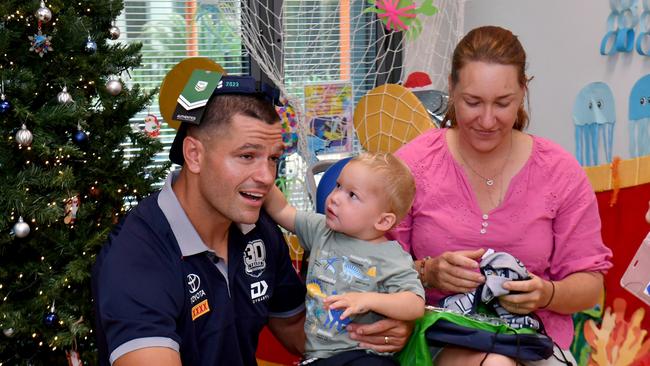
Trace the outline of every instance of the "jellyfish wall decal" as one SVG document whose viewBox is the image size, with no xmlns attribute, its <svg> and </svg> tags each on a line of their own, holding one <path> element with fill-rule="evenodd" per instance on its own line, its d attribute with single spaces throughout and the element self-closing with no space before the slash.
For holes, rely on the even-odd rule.
<svg viewBox="0 0 650 366">
<path fill-rule="evenodd" d="M 576 157 L 580 164 L 584 166 L 591 166 L 599 164 L 599 150 L 600 142 L 602 142 L 606 162 L 611 162 L 612 158 L 613 136 L 616 115 L 615 110 L 615 105 L 612 91 L 606 83 L 602 82 L 592 82 L 581 89 L 576 98 L 573 109 L 573 120 L 575 128 Z"/>
<path fill-rule="evenodd" d="M 650 73 L 639 79 L 635 84 L 630 92 L 629 107 L 629 147 L 631 157 L 637 157 L 646 155 L 650 155 Z"/>
</svg>

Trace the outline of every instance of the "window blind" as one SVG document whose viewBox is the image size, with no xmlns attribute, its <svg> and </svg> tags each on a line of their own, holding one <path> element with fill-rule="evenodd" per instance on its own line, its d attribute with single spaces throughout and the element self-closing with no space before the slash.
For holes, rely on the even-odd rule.
<svg viewBox="0 0 650 366">
<path fill-rule="evenodd" d="M 273 14 L 283 20 L 283 39 L 281 61 L 283 65 L 285 86 L 292 94 L 300 96 L 305 83 L 305 75 L 309 75 L 309 82 L 347 81 L 352 83 L 356 99 L 378 84 L 387 81 L 378 82 L 376 70 L 381 67 L 381 43 L 377 42 L 379 32 L 369 13 L 363 13 L 363 9 L 368 6 L 365 1 L 303 0 L 269 0 L 264 3 L 281 14 Z M 198 56 L 210 58 L 225 68 L 230 75 L 249 74 L 253 66 L 238 33 L 232 30 L 239 20 L 236 13 L 241 7 L 241 1 L 235 0 L 196 0 L 177 1 L 169 0 L 151 0 L 137 1 L 125 0 L 123 10 L 116 22 L 121 31 L 121 36 L 116 42 L 142 42 L 142 66 L 130 72 L 130 77 L 122 76 L 126 84 L 137 83 L 148 90 L 159 87 L 165 75 L 172 67 L 185 58 Z M 145 115 L 154 114 L 161 123 L 161 133 L 159 137 L 165 148 L 156 155 L 154 165 L 168 161 L 168 152 L 176 131 L 168 126 L 160 114 L 157 94 L 150 107 L 136 114 L 131 120 L 134 128 L 143 129 Z M 137 149 L 125 142 L 125 155 L 138 154 Z M 227 3 L 227 15 L 220 10 L 220 6 Z"/>
<path fill-rule="evenodd" d="M 377 85 L 374 74 L 377 64 L 378 50 L 376 44 L 379 33 L 372 20 L 372 14 L 362 12 L 369 4 L 365 1 L 343 0 L 285 0 L 283 8 L 284 38 L 284 68 L 285 82 L 289 90 L 297 95 L 302 95 L 301 89 L 305 82 L 305 75 L 309 75 L 308 82 L 319 83 L 342 81 L 352 83 L 355 95 L 362 95 Z"/>
<path fill-rule="evenodd" d="M 207 57 L 224 67 L 228 74 L 236 75 L 249 74 L 249 59 L 239 36 L 226 27 L 220 27 L 224 14 L 220 12 L 215 1 L 183 1 L 161 0 L 131 1 L 125 0 L 122 12 L 115 23 L 121 30 L 120 38 L 114 42 L 142 42 L 142 66 L 130 72 L 130 76 L 122 75 L 127 85 L 137 83 L 147 90 L 152 90 L 159 87 L 167 72 L 179 62 L 188 57 Z M 176 131 L 168 125 L 161 115 L 158 104 L 157 93 L 149 108 L 138 113 L 130 119 L 133 127 L 143 130 L 146 114 L 154 114 L 161 123 L 161 132 L 159 138 L 164 145 L 164 149 L 156 155 L 154 165 L 168 161 L 168 153 Z M 138 149 L 125 142 L 125 157 L 138 153 Z M 231 13 L 229 21 L 233 21 Z"/>
</svg>

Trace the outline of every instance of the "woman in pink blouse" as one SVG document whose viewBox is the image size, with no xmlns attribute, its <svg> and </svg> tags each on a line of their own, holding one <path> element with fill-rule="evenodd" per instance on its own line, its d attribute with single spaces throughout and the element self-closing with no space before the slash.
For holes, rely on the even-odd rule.
<svg viewBox="0 0 650 366">
<path fill-rule="evenodd" d="M 488 26 L 472 30 L 460 42 L 454 51 L 449 81 L 450 107 L 445 119 L 451 128 L 432 129 L 403 146 L 397 153 L 410 167 L 416 181 L 416 198 L 410 213 L 391 234 L 413 255 L 427 293 L 427 304 L 436 305 L 445 294 L 473 292 L 485 279 L 477 269 L 479 260 L 487 248 L 510 253 L 522 261 L 532 275 L 532 280 L 505 283 L 504 288 L 519 293 L 501 296 L 498 301 L 510 312 L 520 314 L 536 313 L 542 320 L 548 334 L 572 361 L 569 350 L 573 334 L 571 314 L 591 307 L 597 302 L 603 288 L 603 274 L 611 265 L 611 252 L 602 242 L 600 231 L 601 226 L 595 195 L 585 174 L 573 156 L 551 141 L 524 133 L 529 119 L 524 107 L 530 79 L 525 75 L 526 53 L 515 35 L 506 29 Z M 436 365 L 515 365 L 517 361 L 500 355 L 481 353 L 467 349 L 447 347 L 436 357 Z M 554 357 L 546 361 L 531 363 L 537 365 L 563 364 Z M 558 349 L 555 355 L 563 360 Z"/>
</svg>

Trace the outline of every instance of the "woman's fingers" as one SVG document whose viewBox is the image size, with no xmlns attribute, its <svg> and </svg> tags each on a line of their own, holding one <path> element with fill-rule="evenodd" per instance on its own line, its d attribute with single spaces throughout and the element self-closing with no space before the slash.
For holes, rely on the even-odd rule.
<svg viewBox="0 0 650 366">
<path fill-rule="evenodd" d="M 535 311 L 541 306 L 547 303 L 544 286 L 546 281 L 539 277 L 533 274 L 530 274 L 530 280 L 512 281 L 508 281 L 503 284 L 504 289 L 509 290 L 511 295 L 502 296 L 505 302 L 510 303 L 509 307 L 514 308 L 525 309 L 529 312 Z"/>
<path fill-rule="evenodd" d="M 455 292 L 468 292 L 473 290 L 479 285 L 484 282 L 484 278 L 480 273 L 476 271 L 478 264 L 473 257 L 480 257 L 484 252 L 483 248 L 478 250 L 470 251 L 446 252 L 434 259 L 431 268 L 431 278 L 433 278 L 433 286 L 441 290 Z"/>
<path fill-rule="evenodd" d="M 450 252 L 444 252 L 441 256 L 445 261 L 454 266 L 461 267 L 465 268 L 478 269 L 479 267 L 478 259 L 485 253 L 485 249 L 479 249 L 475 250 L 466 250 Z"/>
</svg>

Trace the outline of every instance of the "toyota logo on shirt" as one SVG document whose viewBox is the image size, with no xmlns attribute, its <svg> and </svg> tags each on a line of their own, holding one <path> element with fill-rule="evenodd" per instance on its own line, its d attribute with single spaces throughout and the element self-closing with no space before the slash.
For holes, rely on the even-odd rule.
<svg viewBox="0 0 650 366">
<path fill-rule="evenodd" d="M 194 274 L 190 274 L 188 275 L 187 276 L 187 281 L 189 288 L 191 294 L 192 294 L 199 290 L 200 286 L 200 279 L 198 275 Z"/>
</svg>

